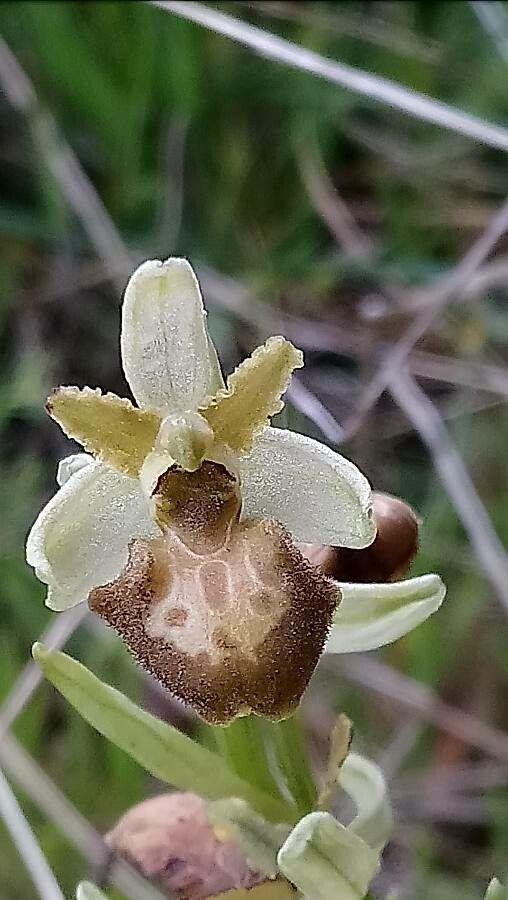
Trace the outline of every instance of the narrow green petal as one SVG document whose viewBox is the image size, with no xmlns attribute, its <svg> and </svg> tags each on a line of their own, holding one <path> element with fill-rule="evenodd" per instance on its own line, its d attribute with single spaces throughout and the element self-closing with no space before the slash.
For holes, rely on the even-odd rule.
<svg viewBox="0 0 508 900">
<path fill-rule="evenodd" d="M 332 653 L 342 653 L 366 651 L 391 643 L 410 631 L 439 609 L 445 597 L 446 589 L 439 575 L 430 574 L 390 584 L 365 584 L 339 583 L 342 599 L 336 611 L 325 652 Z"/>
<path fill-rule="evenodd" d="M 374 849 L 380 851 L 389 840 L 393 830 L 393 815 L 385 780 L 379 767 L 371 761 L 356 753 L 349 753 L 340 768 L 338 780 L 340 785 L 352 799 L 357 807 L 357 814 L 348 827 Z"/>
<path fill-rule="evenodd" d="M 101 460 L 112 465 L 119 471 L 132 476 L 137 475 L 145 458 L 154 445 L 160 423 L 160 417 L 155 413 L 135 408 L 128 400 L 109 393 L 103 395 L 99 389 L 68 387 L 59 387 L 48 399 L 46 408 L 50 416 L 59 424 L 66 435 L 81 443 L 85 450 Z"/>
<path fill-rule="evenodd" d="M 82 882 L 77 886 L 76 896 L 76 900 L 107 900 L 106 895 L 96 886 L 90 882 Z"/>
<path fill-rule="evenodd" d="M 219 799 L 225 796 L 236 796 L 245 800 L 262 815 L 272 821 L 294 821 L 294 810 L 287 804 L 259 791 L 232 773 L 222 759 L 173 727 L 164 723 L 141 709 L 117 690 L 103 683 L 81 664 L 61 652 L 46 650 L 41 644 L 34 644 L 33 657 L 39 663 L 46 677 L 93 727 L 126 752 L 155 777 L 180 789 L 193 791 L 208 799 Z"/>
<path fill-rule="evenodd" d="M 245 452 L 250 450 L 254 436 L 268 424 L 269 418 L 283 408 L 281 397 L 287 388 L 294 369 L 303 366 L 303 354 L 288 341 L 282 337 L 272 337 L 263 345 L 257 348 L 250 357 L 242 362 L 227 380 L 227 388 L 219 392 L 212 402 L 199 410 L 208 422 L 214 433 L 216 443 L 225 445 L 237 452 Z"/>
<path fill-rule="evenodd" d="M 370 882 L 379 868 L 379 855 L 358 836 L 335 820 L 333 816 L 325 812 L 314 812 L 302 819 L 293 830 L 278 853 L 279 869 L 305 896 L 314 900 L 358 900 L 365 897 Z"/>
</svg>

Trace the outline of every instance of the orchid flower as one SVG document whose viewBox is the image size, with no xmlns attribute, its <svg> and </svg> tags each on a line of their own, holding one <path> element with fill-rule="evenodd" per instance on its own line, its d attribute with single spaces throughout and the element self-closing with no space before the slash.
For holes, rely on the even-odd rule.
<svg viewBox="0 0 508 900">
<path fill-rule="evenodd" d="M 362 586 L 356 607 L 354 585 L 342 588 L 306 560 L 295 541 L 361 549 L 375 538 L 369 483 L 351 462 L 313 439 L 268 424 L 279 410 L 293 370 L 303 365 L 302 353 L 283 337 L 271 337 L 224 381 L 209 334 L 198 281 L 186 259 L 142 263 L 128 282 L 122 310 L 121 352 L 125 375 L 138 405 L 95 388 L 59 387 L 47 401 L 48 414 L 87 451 L 62 460 L 56 477 L 61 488 L 41 512 L 27 539 L 27 560 L 48 588 L 46 604 L 57 612 L 84 601 L 122 635 L 136 660 L 208 721 L 222 723 L 250 711 L 280 719 L 295 708 L 311 676 L 328 637 L 331 652 L 377 646 L 404 633 L 436 609 L 445 594 L 437 575 L 413 580 L 394 597 L 389 586 Z M 367 625 L 365 647 L 360 634 Z M 345 618 L 340 619 L 342 592 Z"/>
</svg>

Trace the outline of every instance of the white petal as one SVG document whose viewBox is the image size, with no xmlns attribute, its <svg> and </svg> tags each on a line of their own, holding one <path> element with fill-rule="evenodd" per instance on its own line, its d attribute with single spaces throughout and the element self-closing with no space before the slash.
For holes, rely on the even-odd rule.
<svg viewBox="0 0 508 900">
<path fill-rule="evenodd" d="M 336 611 L 325 651 L 329 653 L 345 653 L 371 650 L 392 642 L 406 634 L 425 620 L 439 608 L 446 594 L 446 588 L 438 575 L 429 574 L 395 583 L 383 584 L 361 584 L 339 583 L 342 599 Z"/>
<path fill-rule="evenodd" d="M 278 864 L 283 874 L 310 900 L 360 900 L 365 896 L 370 882 L 379 868 L 378 854 L 359 837 L 339 823 L 327 812 L 314 812 L 304 817 L 295 827 L 280 850 L 278 856 Z"/>
<path fill-rule="evenodd" d="M 126 288 L 122 312 L 121 352 L 125 374 L 139 406 L 154 409 L 164 413 L 196 408 L 215 390 L 220 377 L 216 355 L 212 351 L 205 323 L 206 316 L 198 283 L 191 266 L 185 259 L 171 258 L 164 262 L 153 260 L 143 263 L 133 274 Z"/>
<path fill-rule="evenodd" d="M 386 845 L 393 831 L 393 815 L 388 796 L 387 786 L 380 768 L 373 762 L 356 753 L 349 753 L 341 766 L 338 780 L 340 785 L 353 800 L 359 811 L 348 827 L 373 848 L 379 851 Z"/>
<path fill-rule="evenodd" d="M 311 438 L 289 431 L 270 427 L 265 429 L 255 440 L 252 450 L 239 458 L 242 483 L 243 515 L 274 518 L 288 527 L 297 541 L 360 548 L 368 546 L 375 538 L 375 525 L 372 518 L 370 486 L 363 474 L 348 460 Z"/>
<path fill-rule="evenodd" d="M 73 474 L 43 509 L 32 528 L 27 541 L 27 561 L 36 571 L 37 577 L 48 585 L 47 605 L 54 610 L 62 610 L 84 601 L 93 587 L 104 584 L 117 577 L 127 561 L 128 542 L 132 537 L 153 536 L 160 533 L 150 516 L 148 504 L 143 494 L 138 480 L 122 474 L 103 464 L 94 462 Z"/>
<path fill-rule="evenodd" d="M 78 453 L 67 456 L 59 462 L 57 471 L 56 480 L 60 487 L 62 486 L 67 482 L 70 477 L 81 469 L 93 462 L 94 458 L 89 454 L 85 453 Z"/>
</svg>

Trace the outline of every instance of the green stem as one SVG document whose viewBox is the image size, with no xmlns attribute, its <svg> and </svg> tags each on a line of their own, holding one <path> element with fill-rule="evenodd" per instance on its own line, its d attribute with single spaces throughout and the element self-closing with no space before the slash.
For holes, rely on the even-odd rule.
<svg viewBox="0 0 508 900">
<path fill-rule="evenodd" d="M 268 733 L 272 739 L 278 765 L 290 792 L 301 814 L 306 814 L 314 809 L 317 801 L 317 790 L 311 771 L 304 739 L 298 714 L 297 713 L 289 718 L 276 722 L 267 723 Z"/>
<path fill-rule="evenodd" d="M 258 717 L 253 715 L 238 718 L 229 725 L 224 727 L 218 726 L 212 729 L 217 748 L 231 769 L 244 780 L 277 798 L 282 796 L 275 780 L 270 771 L 268 761 L 265 742 L 263 724 Z"/>
</svg>

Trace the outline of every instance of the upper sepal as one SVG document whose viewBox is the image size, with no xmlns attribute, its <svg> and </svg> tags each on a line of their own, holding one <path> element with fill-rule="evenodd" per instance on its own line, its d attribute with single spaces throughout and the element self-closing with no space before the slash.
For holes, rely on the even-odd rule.
<svg viewBox="0 0 508 900">
<path fill-rule="evenodd" d="M 198 282 L 191 266 L 186 259 L 172 258 L 165 261 L 151 260 L 144 263 L 132 274 L 126 289 L 122 310 L 121 350 L 124 371 L 132 391 L 140 407 L 156 410 L 165 415 L 191 409 L 195 410 L 211 396 L 222 382 L 218 361 L 206 329 L 206 316 Z"/>
<path fill-rule="evenodd" d="M 354 832 L 375 850 L 381 851 L 390 839 L 393 831 L 393 813 L 389 799 L 387 786 L 381 769 L 373 762 L 357 753 L 349 752 L 339 770 L 338 783 L 354 802 L 357 808 L 357 814 L 347 827 Z"/>
</svg>

